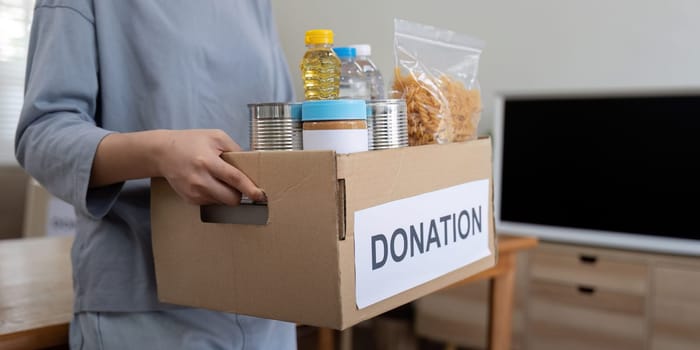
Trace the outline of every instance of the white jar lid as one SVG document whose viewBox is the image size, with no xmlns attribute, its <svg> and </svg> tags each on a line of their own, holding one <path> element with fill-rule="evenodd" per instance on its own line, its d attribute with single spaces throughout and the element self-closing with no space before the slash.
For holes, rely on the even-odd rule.
<svg viewBox="0 0 700 350">
<path fill-rule="evenodd" d="M 367 44 L 359 44 L 355 45 L 351 45 L 349 46 L 356 49 L 356 55 L 359 56 L 370 56 L 371 54 L 371 45 Z"/>
</svg>

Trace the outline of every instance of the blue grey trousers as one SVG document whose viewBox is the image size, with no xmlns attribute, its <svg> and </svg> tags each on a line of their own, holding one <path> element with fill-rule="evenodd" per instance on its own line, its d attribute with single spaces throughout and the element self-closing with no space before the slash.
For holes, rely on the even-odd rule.
<svg viewBox="0 0 700 350">
<path fill-rule="evenodd" d="M 75 314 L 70 326 L 70 346 L 72 350 L 101 350 L 146 349 L 150 350 L 207 349 L 248 350 L 257 349 L 296 350 L 296 325 L 289 323 L 199 309 L 179 309 L 175 310 L 131 313 L 99 312 L 83 312 Z"/>
</svg>

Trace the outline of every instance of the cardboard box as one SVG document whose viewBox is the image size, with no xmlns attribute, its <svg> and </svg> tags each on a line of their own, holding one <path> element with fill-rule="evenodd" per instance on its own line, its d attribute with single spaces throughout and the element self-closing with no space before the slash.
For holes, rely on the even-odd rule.
<svg viewBox="0 0 700 350">
<path fill-rule="evenodd" d="M 0 193 L 2 193 L 2 200 L 0 200 L 0 240 L 7 239 L 21 238 L 23 229 L 23 216 L 25 215 L 26 191 L 26 187 L 28 176 L 22 168 L 14 164 L 0 165 Z"/>
<path fill-rule="evenodd" d="M 25 212 L 23 228 L 23 237 L 38 237 L 70 235 L 75 235 L 77 222 L 76 214 L 72 205 L 52 195 L 40 184 L 35 179 L 30 178 L 28 182 L 26 193 Z"/>
<path fill-rule="evenodd" d="M 221 157 L 240 169 L 265 191 L 268 197 L 267 218 L 262 225 L 202 222 L 200 208 L 183 202 L 164 179 L 152 179 L 152 236 L 159 298 L 164 302 L 232 312 L 317 326 L 343 329 L 443 288 L 493 266 L 496 259 L 494 236 L 491 148 L 490 138 L 476 141 L 337 155 L 331 151 L 299 151 L 226 153 Z"/>
</svg>

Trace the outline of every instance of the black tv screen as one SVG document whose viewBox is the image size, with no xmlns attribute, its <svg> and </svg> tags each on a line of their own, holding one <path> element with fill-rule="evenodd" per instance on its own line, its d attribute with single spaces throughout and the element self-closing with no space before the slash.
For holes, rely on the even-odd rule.
<svg viewBox="0 0 700 350">
<path fill-rule="evenodd" d="M 699 203 L 700 195 L 700 91 L 696 94 L 638 94 L 542 96 L 503 96 L 497 109 L 497 211 L 498 223 L 516 231 L 523 226 L 534 232 L 547 228 L 549 238 L 564 238 L 576 236 L 576 241 L 661 251 L 677 251 L 669 247 L 686 245 L 678 253 L 700 253 Z M 646 239 L 648 244 L 639 244 Z"/>
</svg>

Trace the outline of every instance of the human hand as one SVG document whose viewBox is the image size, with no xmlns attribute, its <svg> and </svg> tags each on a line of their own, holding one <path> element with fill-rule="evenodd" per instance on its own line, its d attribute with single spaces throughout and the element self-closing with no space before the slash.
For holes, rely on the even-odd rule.
<svg viewBox="0 0 700 350">
<path fill-rule="evenodd" d="M 219 157 L 223 152 L 234 151 L 240 151 L 241 147 L 224 132 L 220 130 L 165 130 L 157 136 L 163 138 L 157 143 L 161 145 L 157 165 L 160 174 L 165 177 L 176 192 L 187 201 L 195 205 L 214 204 L 224 204 L 234 206 L 240 203 L 241 193 L 255 201 L 266 201 L 265 194 L 245 174 Z"/>
</svg>

